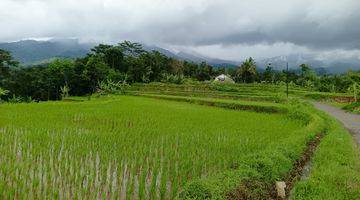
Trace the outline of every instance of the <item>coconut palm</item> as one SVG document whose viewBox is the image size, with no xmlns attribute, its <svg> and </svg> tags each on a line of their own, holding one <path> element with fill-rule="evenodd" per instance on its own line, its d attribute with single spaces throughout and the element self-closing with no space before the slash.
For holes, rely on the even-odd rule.
<svg viewBox="0 0 360 200">
<path fill-rule="evenodd" d="M 237 70 L 237 79 L 238 81 L 242 81 L 245 83 L 249 83 L 254 81 L 256 77 L 257 73 L 256 66 L 254 59 L 250 57 L 249 59 L 245 60 L 242 64 Z"/>
</svg>

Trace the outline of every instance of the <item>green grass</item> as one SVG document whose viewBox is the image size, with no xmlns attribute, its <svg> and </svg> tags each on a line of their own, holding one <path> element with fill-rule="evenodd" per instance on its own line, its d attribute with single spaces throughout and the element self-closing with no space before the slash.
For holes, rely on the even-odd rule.
<svg viewBox="0 0 360 200">
<path fill-rule="evenodd" d="M 360 114 L 360 102 L 356 102 L 354 103 L 348 104 L 342 107 L 343 109 L 349 112 L 355 113 L 356 114 Z"/>
<path fill-rule="evenodd" d="M 270 192 L 274 185 L 275 181 L 283 181 L 287 174 L 292 168 L 295 161 L 299 158 L 306 147 L 306 143 L 315 137 L 315 135 L 324 131 L 326 127 L 323 119 L 311 110 L 308 105 L 304 105 L 298 102 L 293 102 L 289 116 L 296 119 L 301 119 L 309 123 L 303 129 L 296 131 L 291 134 L 291 139 L 287 140 L 283 140 L 283 143 L 278 143 L 278 145 L 264 148 L 262 153 L 253 153 L 250 157 L 242 159 L 242 162 L 238 163 L 235 169 L 225 171 L 214 176 L 195 180 L 189 183 L 183 195 L 187 199 L 203 199 L 204 196 L 210 199 L 225 199 L 229 198 L 242 199 L 268 199 L 272 198 Z M 281 141 L 283 138 L 272 138 L 275 140 Z M 304 112 L 303 115 L 299 113 Z"/>
<path fill-rule="evenodd" d="M 287 113 L 288 109 L 285 105 L 281 104 L 272 103 L 266 102 L 256 102 L 236 100 L 209 98 L 191 97 L 187 97 L 168 95 L 157 95 L 141 94 L 141 96 L 158 99 L 170 100 L 175 101 L 186 102 L 194 104 L 210 106 L 219 107 L 228 109 L 239 110 L 246 110 L 258 112 L 273 113 Z"/>
<path fill-rule="evenodd" d="M 285 88 L 278 86 L 267 85 L 257 84 L 233 84 L 229 85 L 204 83 L 199 84 L 199 83 L 188 84 L 178 85 L 172 84 L 154 83 L 149 84 L 136 84 L 132 85 L 129 92 L 135 94 L 155 94 L 170 95 L 183 96 L 206 97 L 218 98 L 233 99 L 238 99 L 252 101 L 260 101 L 281 102 L 285 102 Z"/>
<path fill-rule="evenodd" d="M 347 112 L 353 113 L 356 114 L 360 114 L 360 102 L 347 103 L 343 102 L 329 101 L 324 101 L 326 102 L 322 102 L 324 103 L 328 105 L 329 105 L 340 108 L 346 111 Z"/>
<path fill-rule="evenodd" d="M 349 134 L 336 120 L 326 117 L 328 124 L 328 133 L 321 143 L 312 161 L 312 167 L 310 176 L 305 178 L 296 185 L 294 192 L 294 199 L 312 199 L 316 200 L 329 199 L 339 200 L 346 199 L 360 199 L 360 159 L 358 149 L 354 143 L 353 139 Z"/>
<path fill-rule="evenodd" d="M 212 177 L 235 166 L 247 165 L 251 166 L 275 156 L 273 149 L 281 152 L 280 161 L 285 156 L 295 159 L 307 140 L 313 133 L 303 131 L 303 121 L 289 118 L 286 114 L 268 114 L 244 111 L 237 111 L 170 101 L 127 96 L 106 97 L 80 102 L 53 102 L 25 104 L 5 104 L 0 106 L 0 125 L 1 129 L 0 150 L 0 192 L 2 199 L 22 198 L 26 197 L 31 198 L 79 198 L 114 197 L 141 198 L 151 196 L 168 199 L 176 197 L 190 181 L 201 178 Z M 286 172 L 291 165 L 291 159 L 284 163 L 265 165 L 269 179 Z"/>
</svg>

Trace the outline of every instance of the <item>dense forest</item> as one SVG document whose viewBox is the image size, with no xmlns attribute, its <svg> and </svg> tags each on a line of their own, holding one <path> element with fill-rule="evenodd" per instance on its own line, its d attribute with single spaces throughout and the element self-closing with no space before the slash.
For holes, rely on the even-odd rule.
<svg viewBox="0 0 360 200">
<path fill-rule="evenodd" d="M 90 53 L 86 56 L 75 60 L 59 59 L 48 64 L 30 67 L 19 67 L 18 62 L 14 60 L 9 52 L 0 49 L 0 99 L 12 101 L 30 101 L 57 100 L 68 95 L 80 96 L 92 94 L 97 91 L 105 84 L 130 84 L 136 82 L 141 82 L 145 83 L 154 82 L 164 82 L 180 84 L 190 81 L 212 81 L 217 75 L 224 74 L 228 74 L 238 83 L 246 83 L 283 84 L 287 82 L 292 85 L 296 85 L 308 88 L 315 91 L 330 92 L 353 92 L 358 93 L 360 85 L 360 73 L 350 71 L 346 74 L 340 75 L 326 75 L 318 76 L 311 67 L 306 64 L 300 65 L 298 70 L 282 71 L 275 71 L 271 65 L 261 72 L 257 70 L 255 60 L 251 58 L 246 60 L 237 68 L 213 67 L 204 62 L 198 63 L 183 61 L 168 57 L 157 51 L 145 51 L 140 44 L 126 41 L 116 45 L 109 45 L 101 44 L 92 48 Z"/>
</svg>

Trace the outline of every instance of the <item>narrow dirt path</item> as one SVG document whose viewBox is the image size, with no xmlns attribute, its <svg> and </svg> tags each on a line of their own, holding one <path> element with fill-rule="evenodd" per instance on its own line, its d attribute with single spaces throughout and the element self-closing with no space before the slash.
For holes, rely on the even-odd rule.
<svg viewBox="0 0 360 200">
<path fill-rule="evenodd" d="M 316 108 L 322 110 L 326 112 L 332 116 L 336 118 L 343 123 L 346 128 L 353 134 L 356 141 L 359 146 L 360 146 L 360 115 L 348 113 L 344 111 L 339 108 L 323 104 L 318 102 L 315 102 L 313 103 Z"/>
</svg>

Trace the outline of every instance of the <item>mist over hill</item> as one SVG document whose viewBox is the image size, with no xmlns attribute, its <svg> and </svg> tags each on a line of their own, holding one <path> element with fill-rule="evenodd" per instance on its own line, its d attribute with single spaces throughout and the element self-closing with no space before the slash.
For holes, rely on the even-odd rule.
<svg viewBox="0 0 360 200">
<path fill-rule="evenodd" d="M 54 58 L 76 58 L 84 56 L 87 54 L 92 46 L 92 44 L 81 44 L 75 39 L 58 39 L 56 40 L 42 41 L 28 40 L 24 40 L 16 42 L 6 43 L 0 43 L 0 49 L 4 49 L 10 51 L 15 59 L 18 60 L 21 64 L 26 65 L 37 64 L 35 63 L 45 62 Z"/>
<path fill-rule="evenodd" d="M 0 43 L 0 49 L 4 49 L 10 51 L 16 60 L 20 61 L 23 66 L 49 62 L 50 61 L 56 58 L 67 58 L 72 59 L 85 56 L 96 43 L 81 43 L 76 39 L 54 39 L 46 41 L 26 40 L 8 43 Z M 305 63 L 309 65 L 316 70 L 319 74 L 329 73 L 334 74 L 345 73 L 349 70 L 360 70 L 360 59 L 355 57 L 343 59 L 321 60 L 310 54 L 291 54 L 267 58 L 259 59 L 255 58 L 257 66 L 260 70 L 265 69 L 271 62 L 271 66 L 276 70 L 282 70 L 286 69 L 286 64 L 289 63 L 289 69 L 297 70 L 299 65 Z M 206 62 L 215 67 L 235 67 L 240 66 L 241 62 L 208 57 L 194 52 L 173 52 L 157 46 L 151 45 L 143 45 L 144 49 L 148 51 L 156 50 L 167 56 L 181 60 L 189 61 L 198 63 L 202 62 Z"/>
</svg>

